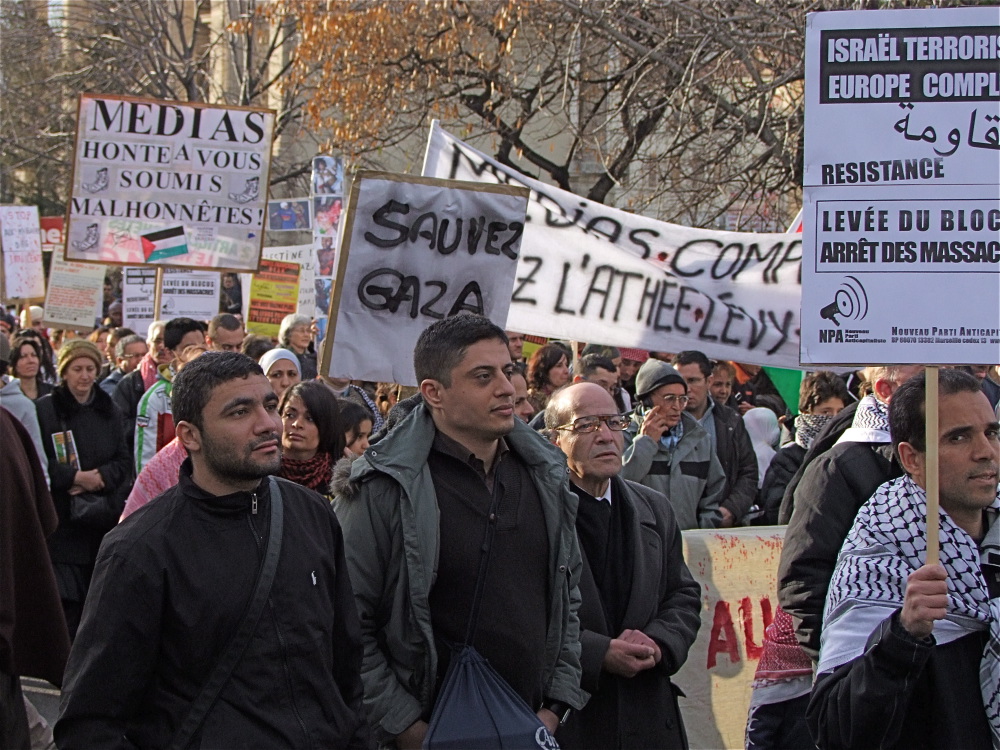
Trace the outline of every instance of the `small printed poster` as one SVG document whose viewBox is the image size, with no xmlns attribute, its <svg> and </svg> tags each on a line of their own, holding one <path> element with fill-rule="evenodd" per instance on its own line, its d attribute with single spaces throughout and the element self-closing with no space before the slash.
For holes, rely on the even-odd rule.
<svg viewBox="0 0 1000 750">
<path fill-rule="evenodd" d="M 250 296 L 246 327 L 249 333 L 277 338 L 281 322 L 284 317 L 297 311 L 299 296 L 299 279 L 300 269 L 298 264 L 265 259 L 261 260 L 261 271 L 253 275 L 253 279 L 250 286 Z"/>
<path fill-rule="evenodd" d="M 12 206 L 0 206 L 0 250 L 2 250 L 3 288 L 3 296 L 7 299 L 39 299 L 45 296 L 45 281 L 42 260 L 40 225 L 37 206 Z"/>
</svg>

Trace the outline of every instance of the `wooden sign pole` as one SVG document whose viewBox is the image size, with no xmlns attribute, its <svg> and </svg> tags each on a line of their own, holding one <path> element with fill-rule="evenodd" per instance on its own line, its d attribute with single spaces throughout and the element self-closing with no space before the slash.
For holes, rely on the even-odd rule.
<svg viewBox="0 0 1000 750">
<path fill-rule="evenodd" d="M 925 454 L 926 466 L 925 481 L 926 485 L 927 527 L 926 536 L 927 550 L 925 564 L 937 564 L 939 560 L 939 397 L 938 389 L 939 372 L 937 367 L 931 366 L 926 368 L 925 425 Z"/>
<path fill-rule="evenodd" d="M 162 292 L 164 272 L 164 268 L 162 266 L 158 266 L 156 270 L 156 276 L 154 296 L 154 301 L 153 320 L 155 321 L 160 320 L 161 314 Z"/>
</svg>

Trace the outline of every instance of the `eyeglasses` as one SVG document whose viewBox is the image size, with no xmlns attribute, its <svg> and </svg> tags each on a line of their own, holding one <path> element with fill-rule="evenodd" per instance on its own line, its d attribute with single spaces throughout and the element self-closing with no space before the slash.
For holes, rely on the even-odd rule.
<svg viewBox="0 0 1000 750">
<path fill-rule="evenodd" d="M 602 422 L 606 424 L 611 431 L 623 431 L 628 425 L 630 420 L 628 416 L 619 414 L 611 415 L 598 415 L 581 417 L 570 423 L 553 428 L 556 430 L 567 430 L 575 433 L 582 434 L 592 433 L 598 431 Z"/>
<path fill-rule="evenodd" d="M 686 395 L 667 394 L 653 397 L 660 399 L 665 405 L 670 406 L 678 405 L 682 408 L 688 404 L 690 397 Z"/>
<path fill-rule="evenodd" d="M 145 355 L 141 353 L 131 353 L 129 354 L 123 354 L 121 359 L 126 359 L 130 360 L 136 358 L 140 358 Z"/>
</svg>

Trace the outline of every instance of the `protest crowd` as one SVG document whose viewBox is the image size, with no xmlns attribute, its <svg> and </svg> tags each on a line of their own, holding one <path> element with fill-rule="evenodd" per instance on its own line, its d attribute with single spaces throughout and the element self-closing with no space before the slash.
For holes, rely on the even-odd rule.
<svg viewBox="0 0 1000 750">
<path fill-rule="evenodd" d="M 807 372 L 792 403 L 761 366 L 710 359 L 697 350 L 670 353 L 531 338 L 465 313 L 427 327 L 412 353 L 419 388 L 328 377 L 317 370 L 317 328 L 308 316 L 288 315 L 276 339 L 246 335 L 240 316 L 155 321 L 143 338 L 109 320 L 87 336 L 50 330 L 39 306 L 0 319 L 4 505 L 4 577 L 3 747 L 55 746 L 61 747 L 431 747 L 496 746 L 468 716 L 495 710 L 490 723 L 516 747 L 686 748 L 684 697 L 671 679 L 684 664 L 701 625 L 701 587 L 685 563 L 681 531 L 788 523 L 776 586 L 780 606 L 765 632 L 746 725 L 746 748 L 991 747 L 999 698 L 980 689 L 980 669 L 995 668 L 1000 525 L 996 525 L 1000 378 L 994 365 L 941 370 L 942 565 L 923 565 L 919 547 L 925 515 L 924 375 L 922 366 L 871 366 L 846 375 Z M 63 689 L 59 720 L 49 728 L 22 696 L 18 676 L 40 676 Z M 468 681 L 485 680 L 494 692 L 468 691 Z"/>
</svg>

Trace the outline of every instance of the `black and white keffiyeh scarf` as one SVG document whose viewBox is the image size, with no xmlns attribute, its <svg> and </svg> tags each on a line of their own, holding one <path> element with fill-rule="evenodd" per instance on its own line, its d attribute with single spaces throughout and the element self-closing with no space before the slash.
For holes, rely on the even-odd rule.
<svg viewBox="0 0 1000 750">
<path fill-rule="evenodd" d="M 824 615 L 819 672 L 827 672 L 862 655 L 871 635 L 881 623 L 902 605 L 908 576 L 923 565 L 926 554 L 926 493 L 907 475 L 881 485 L 871 499 L 862 507 L 842 548 L 829 589 Z M 993 734 L 994 747 L 1000 746 L 1000 599 L 991 600 L 981 570 L 981 555 L 1000 552 L 1000 524 L 996 520 L 1000 507 L 1000 495 L 987 511 L 991 521 L 984 541 L 980 546 L 944 512 L 940 511 L 940 559 L 947 572 L 949 600 L 947 617 L 934 623 L 933 635 L 938 643 L 945 644 L 977 631 L 991 631 L 979 670 L 984 704 Z"/>
<path fill-rule="evenodd" d="M 795 427 L 795 443 L 808 451 L 814 439 L 825 426 L 829 423 L 833 416 L 828 415 L 813 414 L 799 414 L 795 419 L 794 423 Z"/>
<path fill-rule="evenodd" d="M 839 439 L 837 443 L 852 442 L 875 443 L 887 443 L 891 442 L 888 417 L 888 406 L 870 394 L 860 401 L 854 416 L 851 427 L 846 430 Z"/>
</svg>

